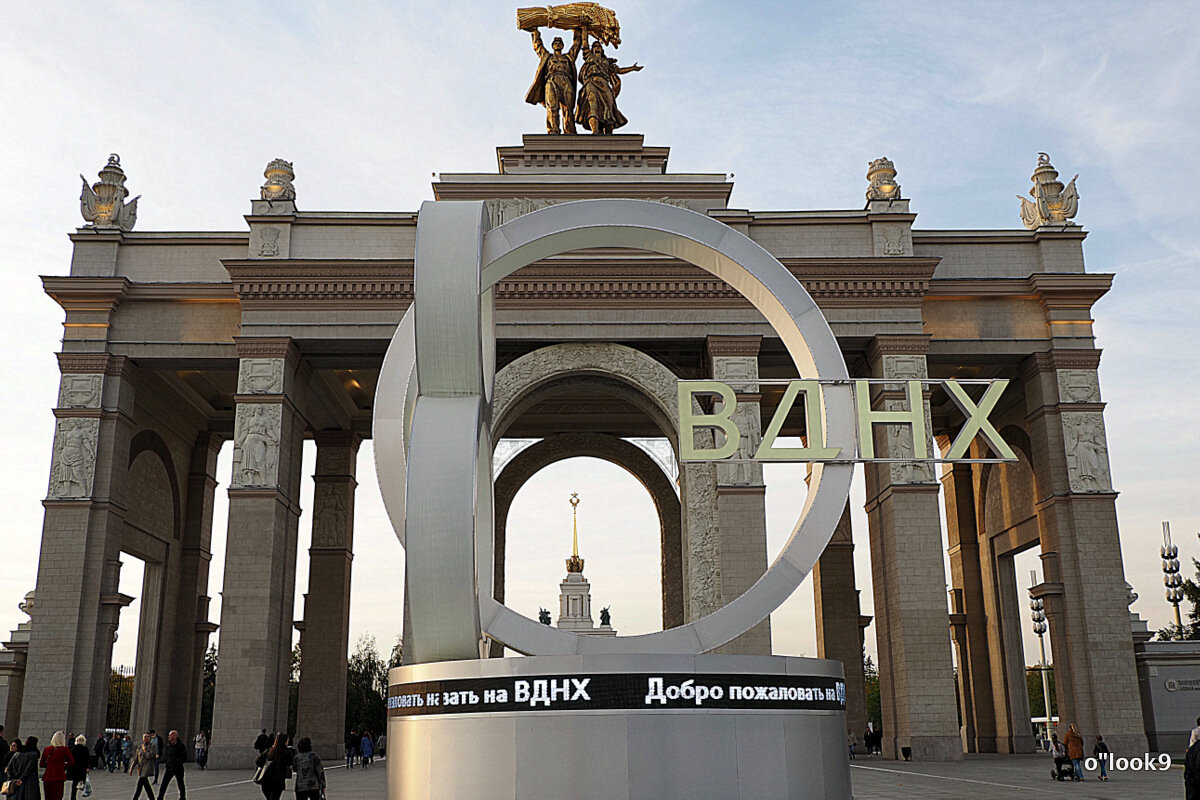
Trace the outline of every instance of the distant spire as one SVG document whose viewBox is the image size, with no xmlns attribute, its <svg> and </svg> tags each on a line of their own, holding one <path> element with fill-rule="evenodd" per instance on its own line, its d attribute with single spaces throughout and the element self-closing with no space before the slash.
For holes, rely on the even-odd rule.
<svg viewBox="0 0 1200 800">
<path fill-rule="evenodd" d="M 573 512 L 573 545 L 572 556 L 579 557 L 578 543 L 577 522 L 577 508 L 579 501 L 577 493 L 572 493 L 570 502 Z"/>
<path fill-rule="evenodd" d="M 572 493 L 571 497 L 569 501 L 572 507 L 573 519 L 573 543 L 572 556 L 566 561 L 568 573 L 582 573 L 584 568 L 584 560 L 579 556 L 577 522 L 577 508 L 579 501 L 577 493 Z"/>
</svg>

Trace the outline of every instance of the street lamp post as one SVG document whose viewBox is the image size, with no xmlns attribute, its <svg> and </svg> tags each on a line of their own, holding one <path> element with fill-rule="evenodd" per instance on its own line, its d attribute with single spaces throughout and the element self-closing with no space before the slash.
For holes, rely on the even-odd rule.
<svg viewBox="0 0 1200 800">
<path fill-rule="evenodd" d="M 1031 596 L 1030 605 L 1034 632 L 1038 636 L 1040 652 L 1040 661 L 1039 670 L 1041 677 L 1046 723 L 1047 739 L 1048 741 L 1052 716 L 1049 692 L 1044 635 L 1047 630 L 1043 599 L 1033 596 L 1033 588 L 1037 583 L 1036 570 L 1030 570 L 1031 583 L 1030 592 Z"/>
<path fill-rule="evenodd" d="M 1183 580 L 1180 574 L 1180 562 L 1178 558 L 1178 547 L 1172 544 L 1169 521 L 1163 521 L 1163 545 L 1160 549 L 1164 578 L 1165 594 L 1167 601 L 1173 605 L 1176 629 L 1182 637 L 1182 625 L 1180 611 L 1180 603 L 1183 598 Z"/>
</svg>

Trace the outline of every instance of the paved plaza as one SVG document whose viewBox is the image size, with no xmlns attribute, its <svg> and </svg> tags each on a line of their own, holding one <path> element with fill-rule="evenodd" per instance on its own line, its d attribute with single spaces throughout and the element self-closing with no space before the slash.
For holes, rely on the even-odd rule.
<svg viewBox="0 0 1200 800">
<path fill-rule="evenodd" d="M 1053 783 L 1049 778 L 1049 759 L 1044 756 L 967 756 L 963 762 L 907 763 L 860 757 L 851 765 L 855 800 L 900 800 L 904 798 L 994 800 L 1019 797 L 1040 798 L 1132 798 L 1148 800 L 1183 797 L 1182 768 L 1177 765 L 1165 771 L 1114 774 L 1106 784 L 1090 778 L 1083 783 Z M 255 800 L 263 796 L 246 771 L 199 771 L 190 765 L 186 777 L 189 795 L 202 800 Z M 339 764 L 327 769 L 329 800 L 385 800 L 385 763 L 379 760 L 372 768 L 347 771 Z M 131 776 L 103 773 L 94 777 L 94 800 L 129 800 L 136 783 Z M 168 788 L 167 798 L 177 798 L 174 786 Z M 283 797 L 292 798 L 290 789 Z"/>
</svg>

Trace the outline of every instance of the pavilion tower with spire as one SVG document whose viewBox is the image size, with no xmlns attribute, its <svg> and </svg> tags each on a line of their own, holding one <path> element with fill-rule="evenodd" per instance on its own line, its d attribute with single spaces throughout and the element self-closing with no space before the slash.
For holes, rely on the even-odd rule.
<svg viewBox="0 0 1200 800">
<path fill-rule="evenodd" d="M 579 634 L 613 636 L 617 633 L 604 618 L 600 626 L 595 626 L 591 613 L 590 584 L 583 575 L 584 559 L 579 556 L 577 510 L 580 501 L 577 493 L 573 493 L 569 501 L 572 507 L 573 544 L 572 554 L 566 561 L 567 575 L 560 584 L 560 604 L 557 628 Z"/>
</svg>

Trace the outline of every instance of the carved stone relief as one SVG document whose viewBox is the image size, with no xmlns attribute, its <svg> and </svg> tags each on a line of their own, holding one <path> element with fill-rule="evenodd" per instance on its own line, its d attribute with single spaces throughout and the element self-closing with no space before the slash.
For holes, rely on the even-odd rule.
<svg viewBox="0 0 1200 800">
<path fill-rule="evenodd" d="M 239 367 L 238 394 L 277 394 L 283 391 L 284 358 L 242 358 Z"/>
<path fill-rule="evenodd" d="M 282 407 L 277 404 L 238 404 L 235 420 L 235 442 L 232 486 L 238 488 L 275 486 L 278 478 L 280 435 L 282 420 Z"/>
<path fill-rule="evenodd" d="M 1098 377 L 1095 371 L 1083 369 L 1066 369 L 1057 371 L 1060 403 L 1095 403 L 1101 400 L 1098 382 Z"/>
<path fill-rule="evenodd" d="M 103 376 L 99 374 L 66 374 L 61 377 L 58 407 L 63 408 L 101 408 L 101 391 Z"/>
<path fill-rule="evenodd" d="M 897 225 L 884 225 L 880 228 L 884 239 L 884 254 L 888 256 L 899 256 L 904 255 L 904 251 L 903 236 L 904 230 L 903 226 Z"/>
<path fill-rule="evenodd" d="M 348 519 L 348 504 L 343 496 L 347 489 L 347 484 L 323 482 L 314 486 L 312 547 L 343 547 L 347 545 Z"/>
<path fill-rule="evenodd" d="M 928 377 L 927 364 L 924 356 L 912 355 L 887 355 L 883 356 L 884 377 L 905 380 L 923 380 Z"/>
<path fill-rule="evenodd" d="M 756 393 L 760 388 L 756 382 L 758 377 L 758 359 L 753 356 L 724 356 L 713 358 L 713 374 L 716 379 L 727 382 L 739 393 Z M 735 458 L 751 459 L 761 442 L 761 420 L 758 402 L 740 402 L 732 417 L 742 435 Z M 743 485 L 763 485 L 762 464 L 752 463 L 734 463 L 730 464 L 717 464 L 717 481 L 720 486 Z"/>
<path fill-rule="evenodd" d="M 276 227 L 265 227 L 260 230 L 260 244 L 258 255 L 264 257 L 275 257 L 280 255 L 279 244 L 281 229 Z"/>
<path fill-rule="evenodd" d="M 928 377 L 927 362 L 923 355 L 884 355 L 883 362 L 885 377 L 903 380 L 924 380 Z M 910 425 L 886 425 L 883 441 L 886 458 L 905 458 L 914 456 L 912 430 Z M 934 466 L 930 464 L 911 463 L 907 464 L 888 464 L 892 484 L 928 483 L 936 481 Z M 907 399 L 885 401 L 885 409 L 892 411 L 907 410 Z M 927 436 L 933 430 L 930 410 L 928 404 L 924 404 L 925 423 Z M 930 455 L 935 455 L 937 451 L 936 443 L 927 440 L 927 450 Z M 889 390 L 900 387 L 887 386 Z"/>
<path fill-rule="evenodd" d="M 1111 478 L 1102 412 L 1071 412 L 1062 414 L 1065 450 L 1068 469 L 1069 484 L 1072 491 L 1084 493 L 1111 491 Z"/>
<path fill-rule="evenodd" d="M 716 473 L 711 464 L 688 464 L 683 467 L 685 510 L 685 560 L 687 575 L 686 593 L 688 600 L 688 622 L 712 613 L 722 606 L 722 577 L 720 559 L 720 541 L 716 510 Z"/>
<path fill-rule="evenodd" d="M 48 496 L 52 498 L 78 498 L 91 496 L 96 464 L 99 420 L 95 418 L 70 418 L 57 421 Z"/>
<path fill-rule="evenodd" d="M 515 198 L 494 199 L 485 201 L 488 210 L 490 227 L 495 227 L 525 214 L 566 201 L 546 198 L 519 197 Z M 679 199 L 667 197 L 653 198 L 653 201 L 686 209 L 691 209 L 690 201 L 683 199 Z"/>
</svg>

